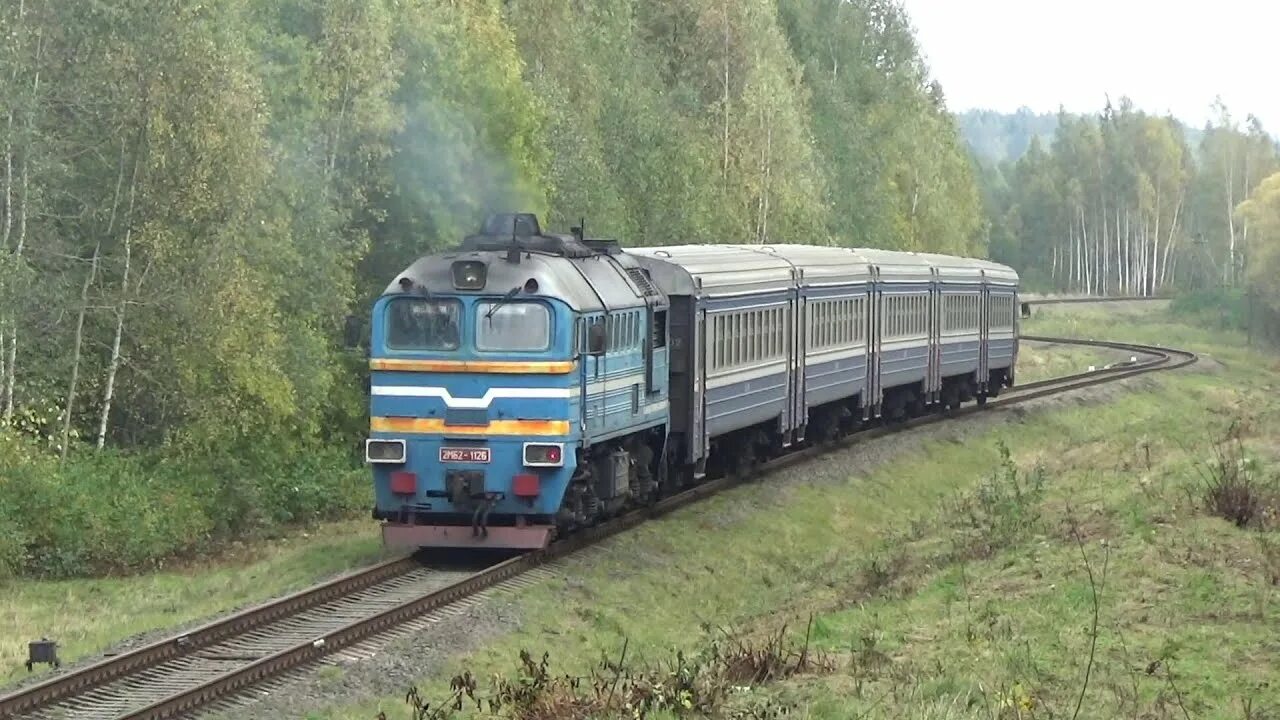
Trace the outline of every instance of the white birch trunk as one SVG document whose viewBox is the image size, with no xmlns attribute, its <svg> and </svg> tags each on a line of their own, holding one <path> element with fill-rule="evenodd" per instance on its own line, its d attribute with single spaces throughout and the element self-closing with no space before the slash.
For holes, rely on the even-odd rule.
<svg viewBox="0 0 1280 720">
<path fill-rule="evenodd" d="M 1132 229 L 1129 218 L 1129 212 L 1127 207 L 1124 212 L 1124 219 L 1122 235 L 1123 258 L 1120 262 L 1122 277 L 1118 288 L 1119 294 L 1126 295 L 1131 293 L 1131 281 L 1133 256 L 1132 247 Z"/>
<path fill-rule="evenodd" d="M 1160 262 L 1159 284 L 1162 289 L 1172 279 L 1169 273 L 1170 263 L 1170 255 L 1175 243 L 1175 234 L 1179 225 L 1180 214 L 1185 198 L 1185 192 L 1179 194 L 1165 244 L 1163 255 Z"/>
<path fill-rule="evenodd" d="M 88 298 L 90 289 L 96 277 L 101 245 L 100 241 L 95 247 L 90 267 L 83 284 L 80 299 L 80 305 L 73 345 L 72 367 L 64 413 L 60 447 L 60 465 L 65 462 L 69 447 L 69 433 L 75 403 L 79 374 L 83 336 L 83 327 L 88 308 Z"/>
<path fill-rule="evenodd" d="M 1083 290 L 1086 295 L 1092 294 L 1092 280 L 1093 276 L 1092 261 L 1088 236 L 1087 227 L 1083 205 L 1080 209 L 1081 219 L 1081 230 L 1083 261 L 1082 265 L 1083 271 Z"/>
<path fill-rule="evenodd" d="M 106 378 L 96 442 L 96 447 L 100 450 L 104 448 L 114 393 L 115 381 L 119 368 L 122 336 L 125 322 L 125 316 L 128 299 L 128 289 L 131 260 L 131 228 L 127 228 L 124 241 L 124 249 L 125 253 L 121 284 L 121 293 L 116 312 L 116 326 Z"/>
<path fill-rule="evenodd" d="M 1230 287 L 1234 285 L 1235 248 L 1236 243 L 1233 213 L 1235 205 L 1233 200 L 1234 166 L 1232 159 L 1228 156 L 1228 165 L 1226 195 L 1226 214 L 1229 237 L 1228 260 L 1224 268 L 1224 285 Z"/>
<path fill-rule="evenodd" d="M 2 422 L 6 425 L 11 423 L 15 410 L 14 398 L 15 394 L 18 339 L 18 319 L 16 313 L 9 318 L 8 327 L 7 356 L 3 386 L 4 398 Z M 28 160 L 24 157 L 21 164 L 20 192 L 19 196 L 17 241 L 13 253 L 15 266 L 21 262 L 25 244 L 27 225 L 29 190 Z M 3 332 L 3 325 L 0 325 L 0 332 Z"/>
<path fill-rule="evenodd" d="M 15 410 L 14 397 L 15 393 L 18 338 L 18 318 L 15 312 L 8 320 L 7 360 L 4 364 L 4 375 L 0 387 L 3 391 L 3 412 L 0 418 L 6 426 L 11 423 Z M 14 266 L 20 265 L 24 251 L 27 227 L 29 192 L 29 160 L 32 125 L 31 112 L 27 113 L 27 152 L 22 156 L 17 240 L 13 252 Z M 7 250 L 12 216 L 10 209 L 12 201 L 12 145 L 7 136 L 6 149 L 6 214 L 4 236 Z M 32 99 L 38 95 L 40 74 L 37 68 L 32 81 Z M 25 0 L 20 0 L 18 14 L 20 27 L 25 17 Z M 41 57 L 41 47 L 37 45 L 35 59 L 37 67 Z M 8 116 L 10 133 L 12 129 L 13 114 L 11 110 Z M 0 317 L 0 333 L 4 332 L 4 320 Z M 17 70 L 15 66 L 13 77 L 16 86 Z"/>
<path fill-rule="evenodd" d="M 129 205 L 126 214 L 126 223 L 124 239 L 124 261 L 120 286 L 120 295 L 116 309 L 116 325 L 107 372 L 96 439 L 96 447 L 100 450 L 104 448 L 114 393 L 115 383 L 120 364 L 120 352 L 127 305 L 129 301 L 129 284 L 132 258 L 131 245 L 132 225 L 138 179 L 138 169 L 139 161 L 135 159 L 129 193 Z M 122 145 L 120 178 L 122 181 L 124 170 L 124 149 Z M 119 183 L 117 189 L 117 199 L 119 195 Z"/>
<path fill-rule="evenodd" d="M 722 179 L 727 188 L 728 180 L 729 149 L 730 99 L 730 39 L 729 2 L 726 0 L 723 10 L 724 30 L 723 40 L 724 44 L 723 85 L 723 93 L 722 97 L 723 111 L 722 134 Z"/>
<path fill-rule="evenodd" d="M 7 254 L 12 230 L 13 208 L 13 169 L 12 146 L 13 110 L 7 114 L 4 156 L 4 215 L 3 222 L 0 226 L 0 251 Z M 0 418 L 6 426 L 12 415 L 9 387 L 7 340 L 8 324 L 16 321 L 16 317 L 10 319 L 5 313 L 0 313 Z M 0 292 L 8 292 L 8 283 L 6 278 L 0 278 Z"/>
<path fill-rule="evenodd" d="M 1079 289 L 1082 279 L 1080 240 L 1080 235 L 1077 231 L 1074 218 L 1069 222 L 1072 229 L 1072 258 L 1071 273 L 1072 277 L 1069 289 L 1074 292 Z"/>
<path fill-rule="evenodd" d="M 771 178 L 771 149 L 772 127 L 772 117 L 771 113 L 767 116 L 764 175 L 762 191 L 763 201 L 761 224 L 761 242 L 768 242 L 768 220 L 770 208 L 770 199 L 769 195 Z"/>
<path fill-rule="evenodd" d="M 8 250 L 13 221 L 13 167 L 12 144 L 13 112 L 11 110 L 8 114 L 5 141 L 4 204 L 4 211 L 3 228 L 0 232 L 0 249 Z"/>
<path fill-rule="evenodd" d="M 1146 284 L 1148 296 L 1155 294 L 1156 284 L 1156 272 L 1158 268 L 1161 214 L 1162 196 L 1157 188 L 1156 201 L 1156 211 L 1154 227 L 1151 237 L 1151 243 L 1146 271 L 1147 279 Z"/>
</svg>

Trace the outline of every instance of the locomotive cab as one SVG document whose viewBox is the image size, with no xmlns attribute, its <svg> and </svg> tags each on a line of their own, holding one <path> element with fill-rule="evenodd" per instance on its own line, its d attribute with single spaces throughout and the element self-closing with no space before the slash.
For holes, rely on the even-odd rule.
<svg viewBox="0 0 1280 720">
<path fill-rule="evenodd" d="M 573 410 L 577 386 L 574 312 L 561 300 L 540 293 L 540 262 L 514 263 L 481 251 L 416 263 L 375 303 L 371 320 L 371 432 L 366 444 L 366 459 L 372 467 L 376 499 L 374 517 L 392 522 L 388 544 L 414 546 L 455 545 L 497 537 L 493 544 L 517 547 L 541 547 L 575 466 Z"/>
<path fill-rule="evenodd" d="M 634 435 L 665 423 L 665 372 L 644 372 L 656 365 L 648 328 L 661 295 L 639 291 L 620 261 L 578 236 L 544 235 L 531 214 L 490 217 L 480 234 L 466 238 L 455 251 L 421 258 L 396 277 L 373 307 L 371 321 L 370 435 L 365 446 L 375 485 L 374 517 L 383 521 L 384 542 L 397 546 L 544 547 L 558 526 L 582 522 L 603 507 L 618 507 L 630 490 L 631 462 L 621 448 Z"/>
</svg>

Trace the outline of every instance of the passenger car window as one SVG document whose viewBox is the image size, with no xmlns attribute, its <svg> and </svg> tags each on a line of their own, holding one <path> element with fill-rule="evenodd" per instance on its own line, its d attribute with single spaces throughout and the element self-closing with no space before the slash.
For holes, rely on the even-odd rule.
<svg viewBox="0 0 1280 720">
<path fill-rule="evenodd" d="M 476 348 L 482 351 L 537 351 L 549 349 L 550 341 L 550 314 L 546 306 L 539 303 L 519 302 L 480 302 L 476 310 Z"/>
<path fill-rule="evenodd" d="M 386 313 L 386 344 L 388 348 L 402 350 L 424 350 L 451 351 L 459 348 L 460 338 L 459 323 L 460 305 L 456 300 L 409 297 L 397 297 L 388 303 Z"/>
</svg>

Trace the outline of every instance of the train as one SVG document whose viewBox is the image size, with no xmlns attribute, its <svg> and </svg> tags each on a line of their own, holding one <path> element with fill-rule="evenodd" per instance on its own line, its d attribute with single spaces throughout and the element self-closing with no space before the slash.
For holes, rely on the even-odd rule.
<svg viewBox="0 0 1280 720">
<path fill-rule="evenodd" d="M 364 443 L 384 545 L 400 548 L 500 548 L 526 552 L 714 477 L 749 472 L 760 463 L 807 444 L 827 442 L 861 428 L 984 402 L 1014 384 L 1019 332 L 1019 276 L 1011 267 L 986 260 L 936 254 L 802 244 L 695 244 L 624 248 L 616 239 L 587 237 L 580 226 L 566 234 L 543 231 L 536 213 L 498 213 L 449 251 L 423 255 L 398 274 L 371 307 L 369 339 L 369 436 Z"/>
</svg>

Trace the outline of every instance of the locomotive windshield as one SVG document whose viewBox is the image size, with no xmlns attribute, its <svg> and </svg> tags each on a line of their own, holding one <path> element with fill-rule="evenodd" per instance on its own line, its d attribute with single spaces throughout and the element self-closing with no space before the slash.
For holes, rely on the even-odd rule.
<svg viewBox="0 0 1280 720">
<path fill-rule="evenodd" d="M 550 314 L 546 306 L 540 303 L 504 301 L 489 301 L 478 304 L 476 312 L 476 348 L 482 351 L 540 351 L 548 349 L 550 342 Z"/>
<path fill-rule="evenodd" d="M 394 298 L 387 307 L 387 346 L 394 349 L 448 351 L 457 350 L 460 341 L 459 324 L 460 305 L 456 300 L 416 298 Z"/>
</svg>

